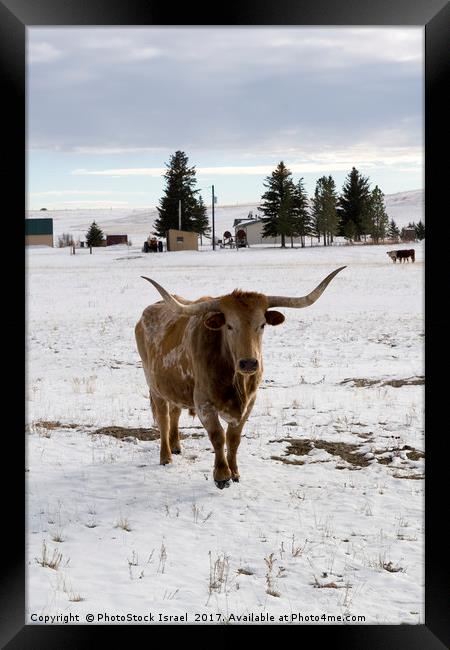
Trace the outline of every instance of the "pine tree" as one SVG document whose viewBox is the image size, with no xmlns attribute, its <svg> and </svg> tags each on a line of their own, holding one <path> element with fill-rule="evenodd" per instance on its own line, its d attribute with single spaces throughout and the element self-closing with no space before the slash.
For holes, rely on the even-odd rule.
<svg viewBox="0 0 450 650">
<path fill-rule="evenodd" d="M 342 192 L 338 202 L 338 209 L 340 220 L 340 234 L 345 234 L 345 226 L 352 221 L 356 232 L 355 238 L 359 241 L 362 235 L 367 232 L 368 221 L 367 216 L 369 196 L 369 181 L 367 177 L 362 176 L 357 169 L 353 167 L 344 184 Z"/>
<path fill-rule="evenodd" d="M 398 240 L 400 235 L 400 231 L 393 218 L 392 218 L 390 222 L 388 227 L 387 234 L 390 239 Z"/>
<path fill-rule="evenodd" d="M 104 235 L 102 230 L 98 227 L 95 221 L 93 221 L 86 235 L 86 243 L 88 247 L 96 247 L 101 246 L 104 239 Z"/>
<path fill-rule="evenodd" d="M 323 232 L 324 225 L 322 213 L 322 205 L 321 200 L 319 180 L 316 183 L 314 195 L 312 199 L 311 218 L 311 226 L 312 232 L 317 238 L 319 243 Z"/>
<path fill-rule="evenodd" d="M 300 237 L 301 241 L 301 246 L 305 248 L 305 237 L 312 233 L 311 215 L 310 214 L 308 197 L 304 187 L 303 178 L 300 178 L 294 189 L 293 200 L 293 219 L 294 235 Z"/>
<path fill-rule="evenodd" d="M 292 174 L 281 161 L 271 175 L 265 179 L 264 186 L 268 190 L 261 196 L 261 204 L 259 208 L 264 215 L 263 222 L 263 237 L 272 237 L 281 236 L 281 247 L 285 247 L 286 236 L 290 236 L 295 233 L 294 218 L 294 208 L 293 210 L 295 187 L 291 178 Z"/>
<path fill-rule="evenodd" d="M 389 219 L 385 209 L 384 199 L 384 195 L 378 186 L 375 186 L 370 195 L 367 212 L 368 220 L 368 232 L 374 242 L 378 244 L 379 240 L 383 240 L 386 236 L 389 226 Z"/>
<path fill-rule="evenodd" d="M 209 233 L 210 229 L 209 222 L 207 214 L 207 209 L 204 203 L 201 194 L 197 200 L 197 204 L 193 211 L 193 230 L 198 233 L 203 234 Z"/>
<path fill-rule="evenodd" d="M 324 246 L 329 245 L 338 231 L 337 199 L 334 180 L 331 176 L 323 176 L 317 180 L 313 201 L 312 214 L 313 229 L 318 239 L 323 235 L 323 242 Z"/>
<path fill-rule="evenodd" d="M 160 200 L 160 206 L 157 208 L 159 215 L 154 224 L 155 233 L 159 236 L 164 237 L 169 229 L 179 229 L 179 202 L 181 199 L 181 230 L 192 231 L 200 233 L 205 233 L 208 227 L 205 205 L 200 203 L 196 196 L 199 190 L 195 188 L 196 182 L 196 174 L 195 167 L 188 167 L 188 156 L 183 151 L 177 151 L 170 157 L 170 162 L 166 164 L 167 169 L 165 173 L 166 185 L 164 195 Z"/>
<path fill-rule="evenodd" d="M 421 220 L 420 220 L 418 224 L 416 225 L 415 230 L 417 240 L 422 241 L 425 237 L 425 227 Z"/>
<path fill-rule="evenodd" d="M 355 225 L 353 221 L 348 221 L 345 225 L 343 229 L 343 236 L 350 242 L 354 241 L 357 236 L 357 230 Z"/>
</svg>

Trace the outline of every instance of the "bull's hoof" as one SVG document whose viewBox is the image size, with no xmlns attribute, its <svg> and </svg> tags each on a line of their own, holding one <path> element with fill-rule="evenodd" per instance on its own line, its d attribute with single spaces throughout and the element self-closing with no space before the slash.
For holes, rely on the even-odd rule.
<svg viewBox="0 0 450 650">
<path fill-rule="evenodd" d="M 176 454 L 177 455 L 181 454 L 181 449 L 174 449 L 176 450 L 171 450 L 172 454 Z"/>
<path fill-rule="evenodd" d="M 215 480 L 215 485 L 220 489 L 229 488 L 230 486 L 230 479 L 226 479 L 224 480 Z"/>
<path fill-rule="evenodd" d="M 172 459 L 171 458 L 169 459 L 161 459 L 160 461 L 160 465 L 165 465 L 170 464 L 172 463 Z"/>
<path fill-rule="evenodd" d="M 233 482 L 238 482 L 240 481 L 240 477 L 238 476 L 233 476 L 232 479 Z"/>
</svg>

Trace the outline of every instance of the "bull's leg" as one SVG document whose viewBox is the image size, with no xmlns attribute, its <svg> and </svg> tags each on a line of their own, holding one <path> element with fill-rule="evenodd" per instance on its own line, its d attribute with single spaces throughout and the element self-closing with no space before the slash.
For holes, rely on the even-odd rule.
<svg viewBox="0 0 450 650">
<path fill-rule="evenodd" d="M 228 465 L 224 450 L 225 438 L 225 432 L 221 425 L 217 414 L 211 406 L 207 405 L 196 404 L 196 410 L 201 421 L 207 432 L 214 449 L 215 455 L 215 460 L 213 474 L 216 486 L 221 490 L 225 487 L 229 487 L 229 480 L 232 474 Z"/>
<path fill-rule="evenodd" d="M 164 465 L 172 462 L 172 458 L 169 440 L 170 419 L 169 414 L 169 403 L 165 400 L 151 393 L 151 402 L 153 414 L 158 426 L 160 433 L 160 464 Z"/>
<path fill-rule="evenodd" d="M 230 424 L 228 425 L 226 435 L 227 457 L 228 464 L 231 472 L 233 481 L 238 482 L 240 477 L 237 462 L 237 452 L 241 439 L 241 432 L 253 408 L 255 400 L 254 398 L 249 404 L 246 412 L 239 425 L 234 426 Z"/>
<path fill-rule="evenodd" d="M 173 454 L 181 454 L 181 449 L 178 425 L 179 419 L 182 409 L 172 403 L 169 408 L 170 420 L 169 437 L 170 449 Z"/>
<path fill-rule="evenodd" d="M 239 480 L 239 473 L 237 463 L 237 452 L 241 439 L 241 434 L 244 423 L 237 426 L 228 425 L 226 435 L 227 455 L 227 459 L 233 481 L 238 482 Z"/>
</svg>

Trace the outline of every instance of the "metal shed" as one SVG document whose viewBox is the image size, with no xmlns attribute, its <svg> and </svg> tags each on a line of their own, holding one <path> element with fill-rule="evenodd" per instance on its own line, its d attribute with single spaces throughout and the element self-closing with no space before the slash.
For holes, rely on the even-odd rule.
<svg viewBox="0 0 450 650">
<path fill-rule="evenodd" d="M 25 245 L 46 245 L 52 247 L 54 246 L 53 237 L 53 218 L 29 218 L 25 220 Z"/>
</svg>

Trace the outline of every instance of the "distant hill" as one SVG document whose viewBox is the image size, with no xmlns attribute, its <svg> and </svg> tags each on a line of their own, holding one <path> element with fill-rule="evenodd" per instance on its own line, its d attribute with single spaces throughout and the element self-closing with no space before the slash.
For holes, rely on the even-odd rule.
<svg viewBox="0 0 450 650">
<path fill-rule="evenodd" d="M 83 237 L 94 219 L 106 234 L 128 234 L 134 245 L 144 240 L 151 231 L 157 214 L 156 208 L 96 208 L 90 209 L 45 210 L 45 218 L 52 217 L 54 221 L 54 229 L 55 239 L 64 232 L 70 233 L 77 237 Z M 394 219 L 400 228 L 407 225 L 411 220 L 417 223 L 420 219 L 424 224 L 424 190 L 413 190 L 386 195 L 385 199 L 387 214 Z M 257 209 L 259 202 L 252 202 L 243 204 L 227 205 L 220 205 L 215 207 L 215 224 L 216 236 L 221 237 L 225 230 L 232 230 L 234 220 L 247 217 L 251 211 L 255 217 L 258 213 Z M 39 210 L 26 211 L 26 217 L 43 217 L 43 212 Z M 208 208 L 208 216 L 212 217 Z"/>
</svg>

